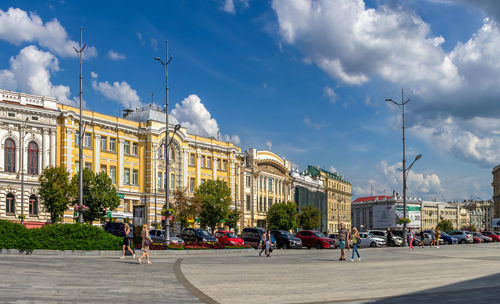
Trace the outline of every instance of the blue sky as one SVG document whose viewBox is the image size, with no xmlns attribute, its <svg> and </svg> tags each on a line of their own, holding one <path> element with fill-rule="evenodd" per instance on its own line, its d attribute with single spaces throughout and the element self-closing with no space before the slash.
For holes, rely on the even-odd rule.
<svg viewBox="0 0 500 304">
<path fill-rule="evenodd" d="M 225 138 L 237 143 L 243 148 L 269 149 L 285 157 L 302 170 L 310 163 L 337 172 L 352 181 L 354 196 L 389 193 L 401 190 L 401 133 L 399 108 L 384 102 L 385 97 L 400 100 L 402 87 L 411 101 L 407 106 L 407 157 L 410 162 L 419 152 L 424 155 L 409 172 L 408 187 L 410 196 L 441 200 L 488 199 L 492 197 L 491 170 L 498 162 L 500 140 L 499 121 L 500 66 L 497 53 L 500 48 L 500 34 L 497 23 L 500 16 L 500 5 L 497 1 L 437 0 L 378 1 L 346 0 L 275 0 L 271 1 L 234 0 L 192 1 L 92 1 L 13 1 L 0 4 L 0 88 L 54 96 L 61 102 L 75 104 L 78 94 L 79 62 L 72 48 L 79 39 L 79 27 L 84 26 L 84 41 L 88 46 L 84 63 L 84 96 L 86 108 L 118 116 L 124 108 L 164 102 L 164 71 L 154 57 L 165 57 L 165 40 L 169 39 L 169 51 L 173 58 L 169 68 L 170 106 L 173 115 L 194 133 Z"/>
</svg>

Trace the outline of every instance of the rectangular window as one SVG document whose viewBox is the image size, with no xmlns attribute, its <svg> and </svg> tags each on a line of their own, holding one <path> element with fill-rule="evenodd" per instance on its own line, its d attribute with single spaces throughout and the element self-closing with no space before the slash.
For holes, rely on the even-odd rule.
<svg viewBox="0 0 500 304">
<path fill-rule="evenodd" d="M 74 143 L 75 141 L 75 146 L 79 146 L 80 140 L 79 131 L 76 131 L 75 134 Z"/>
<path fill-rule="evenodd" d="M 272 191 L 273 187 L 273 180 L 274 179 L 270 178 L 267 180 L 269 181 L 268 186 L 268 191 Z"/>
<path fill-rule="evenodd" d="M 132 154 L 134 155 L 138 155 L 138 144 L 136 143 L 132 143 Z"/>
<path fill-rule="evenodd" d="M 111 179 L 113 184 L 116 184 L 116 167 L 114 166 L 110 166 L 109 171 L 109 176 Z"/>
<path fill-rule="evenodd" d="M 115 153 L 116 149 L 116 138 L 109 138 L 109 149 L 110 151 L 114 151 Z"/>
<path fill-rule="evenodd" d="M 219 159 L 217 161 L 217 168 L 218 170 L 222 170 L 222 161 L 223 160 Z"/>
<path fill-rule="evenodd" d="M 207 181 L 205 179 L 201 179 L 201 184 L 203 184 Z"/>
<path fill-rule="evenodd" d="M 92 167 L 92 163 L 90 162 L 85 162 L 85 169 L 93 170 L 91 169 Z"/>
<path fill-rule="evenodd" d="M 246 176 L 246 187 L 250 187 L 251 185 L 251 177 L 250 176 Z"/>
<path fill-rule="evenodd" d="M 205 166 L 205 156 L 203 155 L 201 155 L 200 161 L 200 165 L 203 169 Z"/>
<path fill-rule="evenodd" d="M 100 168 L 101 170 L 99 171 L 107 173 L 107 165 L 101 165 Z"/>
<path fill-rule="evenodd" d="M 251 208 L 250 195 L 246 195 L 246 209 L 248 212 Z"/>
<path fill-rule="evenodd" d="M 207 168 L 211 168 L 211 162 L 212 158 L 211 157 L 207 157 Z"/>
<path fill-rule="evenodd" d="M 138 185 L 138 177 L 139 173 L 138 170 L 133 170 L 132 177 L 132 184 L 134 185 Z"/>
<path fill-rule="evenodd" d="M 124 183 L 125 185 L 129 185 L 130 183 L 130 169 L 126 168 L 125 170 L 124 168 Z"/>
<path fill-rule="evenodd" d="M 130 141 L 124 141 L 124 153 L 126 154 L 130 154 Z"/>
<path fill-rule="evenodd" d="M 124 199 L 124 207 L 123 207 L 125 212 L 128 212 L 130 208 L 130 200 L 128 199 Z"/>
<path fill-rule="evenodd" d="M 107 137 L 103 136 L 102 138 L 101 136 L 100 145 L 100 149 L 105 151 L 106 149 L 107 151 Z"/>
<path fill-rule="evenodd" d="M 194 192 L 195 186 L 195 179 L 194 177 L 190 177 L 190 190 L 189 190 L 190 192 Z"/>
<path fill-rule="evenodd" d="M 90 147 L 92 146 L 91 141 L 91 133 L 85 133 L 84 140 L 84 146 L 86 147 Z"/>
<path fill-rule="evenodd" d="M 170 176 L 170 189 L 168 190 L 175 190 L 175 175 L 172 173 Z"/>
<path fill-rule="evenodd" d="M 167 187 L 167 174 L 165 171 L 164 176 L 164 185 L 163 183 L 164 186 L 165 191 Z"/>
<path fill-rule="evenodd" d="M 222 166 L 221 170 L 224 171 L 228 170 L 227 169 L 227 161 L 226 160 L 222 160 Z"/>
<path fill-rule="evenodd" d="M 192 153 L 190 155 L 189 165 L 194 166 L 195 164 L 195 155 L 196 154 Z"/>
<path fill-rule="evenodd" d="M 163 176 L 162 172 L 158 172 L 157 177 L 157 189 L 161 189 L 162 187 L 162 176 Z"/>
<path fill-rule="evenodd" d="M 75 164 L 75 172 L 79 172 L 80 166 L 79 165 L 79 161 L 76 161 Z"/>
</svg>

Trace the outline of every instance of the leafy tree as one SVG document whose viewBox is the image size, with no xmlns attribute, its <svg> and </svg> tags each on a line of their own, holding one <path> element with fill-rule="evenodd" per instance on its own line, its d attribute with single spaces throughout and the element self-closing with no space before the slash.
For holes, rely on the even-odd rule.
<svg viewBox="0 0 500 304">
<path fill-rule="evenodd" d="M 214 231 L 216 226 L 219 222 L 227 217 L 229 210 L 229 206 L 231 202 L 231 190 L 225 181 L 220 180 L 212 181 L 214 180 L 209 180 L 197 188 L 194 195 L 197 200 L 201 202 L 200 223 L 202 227 L 210 227 Z"/>
<path fill-rule="evenodd" d="M 453 230 L 454 228 L 452 222 L 449 220 L 443 220 L 438 223 L 437 228 L 441 231 L 447 232 Z"/>
<path fill-rule="evenodd" d="M 54 223 L 58 222 L 63 217 L 64 211 L 68 209 L 68 204 L 74 199 L 74 195 L 78 192 L 70 182 L 69 178 L 69 174 L 64 167 L 48 167 L 43 169 L 39 179 L 40 184 L 39 193 L 40 199 L 45 211 L 50 213 L 51 222 Z"/>
<path fill-rule="evenodd" d="M 91 222 L 95 220 L 104 218 L 107 210 L 114 210 L 119 206 L 120 202 L 116 188 L 112 183 L 112 181 L 105 172 L 95 173 L 86 167 L 83 171 L 83 204 L 89 208 L 88 211 L 83 214 L 84 221 Z M 78 174 L 75 174 L 71 182 L 78 190 L 79 180 Z M 79 203 L 78 197 L 76 197 L 73 202 L 75 205 Z"/>
<path fill-rule="evenodd" d="M 175 219 L 180 221 L 181 226 L 181 230 L 188 226 L 188 219 L 195 219 L 200 214 L 201 210 L 201 205 L 199 201 L 194 198 L 189 198 L 186 194 L 186 189 L 178 189 L 174 191 L 174 199 L 172 203 L 172 207 L 175 212 Z"/>
<path fill-rule="evenodd" d="M 236 229 L 241 216 L 241 212 L 239 210 L 235 209 L 234 209 L 230 211 L 229 210 L 228 215 L 226 221 L 227 226 L 231 229 Z"/>
<path fill-rule="evenodd" d="M 271 206 L 267 214 L 267 218 L 268 228 L 272 230 L 284 230 L 288 231 L 297 228 L 297 206 L 295 202 L 285 202 L 281 203 L 276 203 Z"/>
<path fill-rule="evenodd" d="M 304 229 L 309 230 L 314 229 L 320 227 L 320 209 L 316 208 L 311 205 L 308 205 L 304 207 L 303 206 L 302 210 L 298 216 L 299 226 L 303 228 Z"/>
</svg>

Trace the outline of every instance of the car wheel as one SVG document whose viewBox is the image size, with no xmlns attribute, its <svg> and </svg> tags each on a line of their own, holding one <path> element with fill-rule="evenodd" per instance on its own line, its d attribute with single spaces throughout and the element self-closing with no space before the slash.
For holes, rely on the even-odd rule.
<svg viewBox="0 0 500 304">
<path fill-rule="evenodd" d="M 445 240 L 444 243 L 445 245 L 449 245 L 449 241 L 447 240 Z"/>
<path fill-rule="evenodd" d="M 377 247 L 377 246 L 376 242 L 373 242 L 369 245 L 372 247 Z"/>
<path fill-rule="evenodd" d="M 283 248 L 288 249 L 290 249 L 290 245 L 288 244 L 284 244 Z"/>
<path fill-rule="evenodd" d="M 460 244 L 465 244 L 466 242 L 466 241 L 462 239 L 460 242 Z"/>
<path fill-rule="evenodd" d="M 315 247 L 317 248 L 315 249 L 322 249 L 322 244 L 318 242 Z"/>
<path fill-rule="evenodd" d="M 311 249 L 311 246 L 307 246 L 307 249 Z"/>
<path fill-rule="evenodd" d="M 494 242 L 499 242 L 499 240 L 498 239 L 494 239 Z"/>
</svg>

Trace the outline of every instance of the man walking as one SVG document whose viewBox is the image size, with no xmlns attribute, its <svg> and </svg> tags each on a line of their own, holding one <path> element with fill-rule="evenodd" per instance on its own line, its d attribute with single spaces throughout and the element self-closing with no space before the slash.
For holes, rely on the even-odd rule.
<svg viewBox="0 0 500 304">
<path fill-rule="evenodd" d="M 344 223 L 341 223 L 341 228 L 337 236 L 337 238 L 339 241 L 341 251 L 341 255 L 339 259 L 341 261 L 345 260 L 345 251 L 346 245 L 349 246 L 348 244 L 349 236 L 349 232 L 345 227 Z M 347 247 L 347 250 L 349 250 L 349 247 Z"/>
<path fill-rule="evenodd" d="M 392 243 L 392 233 L 390 229 L 391 228 L 387 228 L 387 246 L 390 247 L 391 247 Z"/>
</svg>

